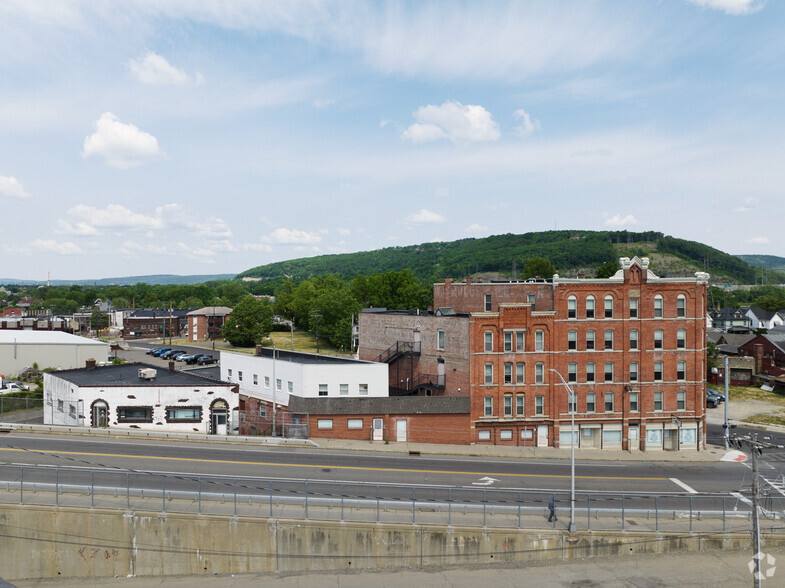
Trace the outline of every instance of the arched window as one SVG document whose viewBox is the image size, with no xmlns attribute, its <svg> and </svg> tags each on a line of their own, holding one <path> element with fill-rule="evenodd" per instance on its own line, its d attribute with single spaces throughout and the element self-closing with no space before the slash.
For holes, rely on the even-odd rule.
<svg viewBox="0 0 785 588">
<path fill-rule="evenodd" d="M 663 318 L 663 298 L 660 294 L 654 296 L 654 318 Z"/>
<path fill-rule="evenodd" d="M 586 318 L 595 318 L 595 299 L 593 295 L 589 295 L 586 299 Z"/>
<path fill-rule="evenodd" d="M 577 318 L 577 300 L 576 296 L 572 295 L 567 298 L 568 318 Z"/>
<path fill-rule="evenodd" d="M 605 318 L 613 318 L 613 313 L 614 301 L 612 295 L 606 295 L 604 301 L 604 312 Z"/>
<path fill-rule="evenodd" d="M 686 317 L 686 298 L 683 294 L 677 295 L 676 307 L 677 313 L 677 317 Z"/>
</svg>

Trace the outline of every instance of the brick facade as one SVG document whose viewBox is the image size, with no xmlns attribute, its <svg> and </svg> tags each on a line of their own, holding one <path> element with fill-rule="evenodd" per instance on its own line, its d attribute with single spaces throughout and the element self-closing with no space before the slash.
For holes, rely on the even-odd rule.
<svg viewBox="0 0 785 588">
<path fill-rule="evenodd" d="M 471 313 L 471 404 L 473 439 L 477 443 L 561 445 L 564 436 L 569 444 L 570 418 L 567 393 L 554 369 L 567 379 L 577 396 L 576 427 L 579 446 L 612 447 L 627 449 L 678 449 L 680 444 L 696 448 L 704 444 L 705 412 L 705 336 L 706 286 L 708 275 L 700 273 L 693 279 L 660 279 L 647 270 L 648 260 L 622 260 L 623 270 L 608 280 L 563 280 L 555 276 L 552 284 L 553 308 L 535 310 L 525 301 L 531 286 L 527 283 L 510 283 L 501 288 L 497 310 Z M 440 304 L 451 306 L 450 292 L 462 292 L 455 284 L 443 290 Z M 484 304 L 486 292 L 495 293 L 496 283 L 484 283 L 482 296 L 473 296 Z M 515 297 L 514 288 L 520 288 L 519 302 L 505 302 Z M 594 313 L 587 312 L 587 300 L 594 300 Z M 460 294 L 457 302 L 462 304 L 467 296 Z"/>
<path fill-rule="evenodd" d="M 391 346 L 401 343 L 412 344 L 400 347 L 408 351 L 388 360 L 391 395 L 413 393 L 422 395 L 426 393 L 453 396 L 466 396 L 469 392 L 469 315 L 442 315 L 433 312 L 399 311 L 382 312 L 364 311 L 358 315 L 359 331 L 358 358 L 367 361 L 379 361 Z M 439 376 L 444 375 L 440 382 L 443 386 L 423 386 L 418 390 L 418 384 L 435 380 L 424 376 Z"/>
</svg>

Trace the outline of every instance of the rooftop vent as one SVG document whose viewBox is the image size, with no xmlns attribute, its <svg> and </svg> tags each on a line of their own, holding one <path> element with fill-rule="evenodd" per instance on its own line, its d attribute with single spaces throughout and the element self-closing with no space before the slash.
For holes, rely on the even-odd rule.
<svg viewBox="0 0 785 588">
<path fill-rule="evenodd" d="M 157 370 L 152 368 L 138 368 L 138 378 L 145 380 L 154 380 L 156 376 Z"/>
</svg>

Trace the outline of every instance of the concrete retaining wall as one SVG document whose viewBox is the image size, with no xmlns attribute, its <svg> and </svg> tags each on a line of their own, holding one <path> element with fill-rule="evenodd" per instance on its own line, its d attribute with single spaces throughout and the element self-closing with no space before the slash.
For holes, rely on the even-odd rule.
<svg viewBox="0 0 785 588">
<path fill-rule="evenodd" d="M 571 539 L 565 532 L 355 523 L 294 521 L 191 515 L 75 509 L 60 507 L 0 505 L 0 569 L 6 580 L 66 577 L 132 575 L 145 576 L 214 574 L 212 573 L 343 571 L 355 569 L 397 569 L 467 565 L 519 565 L 527 562 L 626 554 L 657 553 L 751 548 L 749 533 L 710 535 L 579 532 Z M 785 547 L 785 536 L 767 536 L 763 544 L 768 547 Z"/>
</svg>

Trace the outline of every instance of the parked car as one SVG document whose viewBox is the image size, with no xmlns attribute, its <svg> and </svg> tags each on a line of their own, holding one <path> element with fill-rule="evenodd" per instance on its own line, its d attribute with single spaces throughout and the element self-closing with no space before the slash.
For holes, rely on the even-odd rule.
<svg viewBox="0 0 785 588">
<path fill-rule="evenodd" d="M 159 355 L 160 358 L 165 359 L 169 359 L 174 355 L 178 354 L 179 353 L 185 353 L 183 350 L 171 349 Z"/>
<path fill-rule="evenodd" d="M 210 364 L 217 363 L 218 360 L 210 355 L 202 355 L 197 361 L 198 366 L 199 365 L 206 365 Z"/>
<path fill-rule="evenodd" d="M 23 386 L 19 383 L 15 382 L 5 382 L 4 388 L 0 389 L 0 393 L 16 392 L 20 392 L 24 390 Z"/>
<path fill-rule="evenodd" d="M 160 357 L 162 354 L 171 350 L 171 348 L 158 348 L 151 354 L 155 357 Z"/>
<path fill-rule="evenodd" d="M 187 363 L 189 359 L 190 359 L 196 355 L 196 354 L 189 353 L 185 353 L 177 356 L 176 361 L 186 362 Z"/>
<path fill-rule="evenodd" d="M 707 390 L 706 395 L 706 404 L 707 408 L 714 408 L 718 407 L 721 401 L 719 399 L 716 395 L 711 394 L 709 390 Z"/>
<path fill-rule="evenodd" d="M 183 353 L 178 353 L 173 355 L 172 358 L 176 361 L 185 361 L 185 357 L 186 358 L 192 355 L 190 352 L 181 352 Z"/>
<path fill-rule="evenodd" d="M 710 393 L 714 396 L 718 398 L 719 402 L 725 402 L 726 399 L 724 393 L 718 391 L 718 390 L 709 388 L 706 393 Z"/>
<path fill-rule="evenodd" d="M 190 365 L 196 364 L 201 357 L 206 356 L 205 354 L 194 354 L 184 359 L 185 362 Z"/>
</svg>

